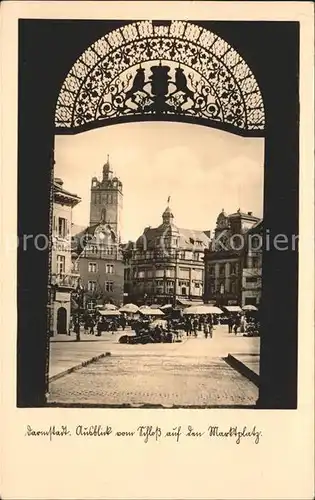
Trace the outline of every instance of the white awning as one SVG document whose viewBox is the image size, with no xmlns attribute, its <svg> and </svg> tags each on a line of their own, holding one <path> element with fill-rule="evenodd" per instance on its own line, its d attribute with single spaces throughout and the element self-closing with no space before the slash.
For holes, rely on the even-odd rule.
<svg viewBox="0 0 315 500">
<path fill-rule="evenodd" d="M 117 310 L 100 310 L 99 312 L 101 316 L 119 316 L 121 313 Z"/>
<path fill-rule="evenodd" d="M 203 315 L 214 314 L 223 314 L 222 310 L 217 307 L 206 304 L 202 304 L 204 305 L 197 306 L 193 306 L 189 307 L 183 311 L 183 314 L 186 315 L 192 314 L 193 315 L 200 315 L 205 314 Z"/>
<path fill-rule="evenodd" d="M 192 306 L 197 306 L 204 305 L 204 302 L 202 301 L 196 301 L 185 299 L 177 299 L 178 303 L 182 305 L 187 307 Z"/>
<path fill-rule="evenodd" d="M 225 310 L 226 309 L 229 312 L 242 312 L 242 310 L 240 306 L 236 305 L 232 306 L 223 306 Z"/>
</svg>

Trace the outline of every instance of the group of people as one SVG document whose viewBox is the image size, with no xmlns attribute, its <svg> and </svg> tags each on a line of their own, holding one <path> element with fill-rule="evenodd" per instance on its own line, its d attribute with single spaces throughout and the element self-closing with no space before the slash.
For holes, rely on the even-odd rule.
<svg viewBox="0 0 315 500">
<path fill-rule="evenodd" d="M 116 317 L 110 318 L 104 318 L 100 315 L 93 313 L 95 314 L 87 314 L 83 317 L 82 321 L 71 321 L 70 323 L 69 336 L 72 328 L 76 335 L 80 334 L 81 323 L 84 329 L 84 334 L 88 335 L 92 335 L 101 336 L 102 331 L 110 331 L 113 333 L 119 329 L 125 330 L 127 323 L 127 321 L 124 315 Z"/>
<path fill-rule="evenodd" d="M 185 325 L 185 331 L 187 336 L 194 335 L 196 338 L 198 335 L 198 331 L 203 331 L 206 338 L 213 338 L 213 321 L 211 315 L 203 316 L 199 316 L 190 316 L 186 318 Z"/>
<path fill-rule="evenodd" d="M 259 330 L 259 326 L 253 317 L 247 317 L 244 313 L 242 314 L 230 315 L 227 322 L 228 326 L 228 333 L 233 333 L 237 336 L 238 332 L 245 334 L 255 332 L 253 331 Z"/>
</svg>

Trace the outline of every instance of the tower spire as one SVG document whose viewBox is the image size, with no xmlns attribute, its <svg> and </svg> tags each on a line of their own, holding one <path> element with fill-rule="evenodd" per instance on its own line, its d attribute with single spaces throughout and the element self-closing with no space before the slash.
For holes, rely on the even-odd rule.
<svg viewBox="0 0 315 500">
<path fill-rule="evenodd" d="M 107 160 L 103 167 L 103 181 L 110 179 L 111 177 L 112 172 L 110 166 L 109 158 L 109 154 L 107 154 Z"/>
</svg>

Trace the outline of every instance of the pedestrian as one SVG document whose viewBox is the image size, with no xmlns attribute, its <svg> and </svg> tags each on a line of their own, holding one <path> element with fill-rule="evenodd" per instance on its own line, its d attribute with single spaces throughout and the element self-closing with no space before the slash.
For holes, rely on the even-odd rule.
<svg viewBox="0 0 315 500">
<path fill-rule="evenodd" d="M 97 324 L 97 332 L 96 336 L 101 336 L 102 328 L 102 322 L 100 319 Z"/>
<path fill-rule="evenodd" d="M 209 336 L 212 340 L 213 336 L 213 325 L 212 321 L 209 325 Z"/>
<path fill-rule="evenodd" d="M 188 318 L 185 322 L 184 327 L 186 334 L 186 336 L 188 336 L 190 331 L 189 321 Z"/>
<path fill-rule="evenodd" d="M 197 328 L 201 331 L 202 330 L 202 326 L 203 322 L 202 316 L 199 316 L 198 323 L 198 327 L 200 328 Z"/>
<path fill-rule="evenodd" d="M 198 334 L 197 334 L 199 323 L 197 318 L 196 317 L 193 321 L 193 329 L 194 335 L 196 338 Z"/>
<path fill-rule="evenodd" d="M 234 328 L 234 332 L 236 336 L 238 332 L 238 328 L 240 327 L 240 318 L 238 315 L 235 319 Z"/>
<path fill-rule="evenodd" d="M 241 333 L 244 333 L 246 328 L 246 319 L 245 315 L 242 315 L 240 321 L 240 329 Z"/>
<path fill-rule="evenodd" d="M 80 341 L 81 340 L 80 337 L 80 323 L 81 322 L 77 321 L 74 327 L 74 331 L 76 335 L 76 341 Z"/>
<path fill-rule="evenodd" d="M 90 318 L 86 317 L 84 323 L 84 334 L 86 335 L 88 334 L 89 324 L 89 319 Z"/>
<path fill-rule="evenodd" d="M 90 332 L 89 333 L 94 335 L 94 328 L 95 324 L 93 318 L 91 317 L 89 321 Z"/>
<path fill-rule="evenodd" d="M 120 319 L 120 324 L 122 328 L 123 332 L 125 330 L 126 326 L 126 319 L 124 315 L 122 315 Z"/>
<path fill-rule="evenodd" d="M 204 334 L 206 339 L 207 339 L 209 332 L 209 326 L 207 322 L 205 320 L 204 325 Z"/>
<path fill-rule="evenodd" d="M 228 318 L 228 333 L 232 333 L 233 326 L 234 322 L 233 320 L 233 316 L 230 314 Z"/>
</svg>

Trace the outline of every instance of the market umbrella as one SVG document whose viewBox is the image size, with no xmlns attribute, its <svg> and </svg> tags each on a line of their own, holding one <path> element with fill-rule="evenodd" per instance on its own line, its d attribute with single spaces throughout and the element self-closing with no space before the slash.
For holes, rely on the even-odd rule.
<svg viewBox="0 0 315 500">
<path fill-rule="evenodd" d="M 105 304 L 102 308 L 104 310 L 117 310 L 117 308 L 114 304 L 109 303 Z"/>
<path fill-rule="evenodd" d="M 153 309 L 147 306 L 141 306 L 139 310 L 140 313 L 144 315 L 153 316 L 153 315 L 158 316 L 158 315 L 163 316 L 164 314 L 164 312 L 159 309 Z"/>
<path fill-rule="evenodd" d="M 119 312 L 131 313 L 135 313 L 139 311 L 139 309 L 137 305 L 131 303 L 127 303 L 129 304 L 126 304 L 119 309 L 121 311 Z"/>
<path fill-rule="evenodd" d="M 256 306 L 252 305 L 246 305 L 241 308 L 245 311 L 258 311 L 258 308 Z"/>
<path fill-rule="evenodd" d="M 217 307 L 210 305 L 204 304 L 206 305 L 192 306 L 191 306 L 184 310 L 183 313 L 184 315 L 195 314 L 193 315 L 212 314 L 223 314 L 223 311 Z"/>
<path fill-rule="evenodd" d="M 164 305 L 159 309 L 164 310 L 171 309 L 172 307 L 172 305 L 171 304 L 168 304 Z"/>
<path fill-rule="evenodd" d="M 105 317 L 112 316 L 117 316 L 122 314 L 117 310 L 101 310 L 98 312 L 102 315 L 100 316 L 107 316 Z"/>
</svg>

